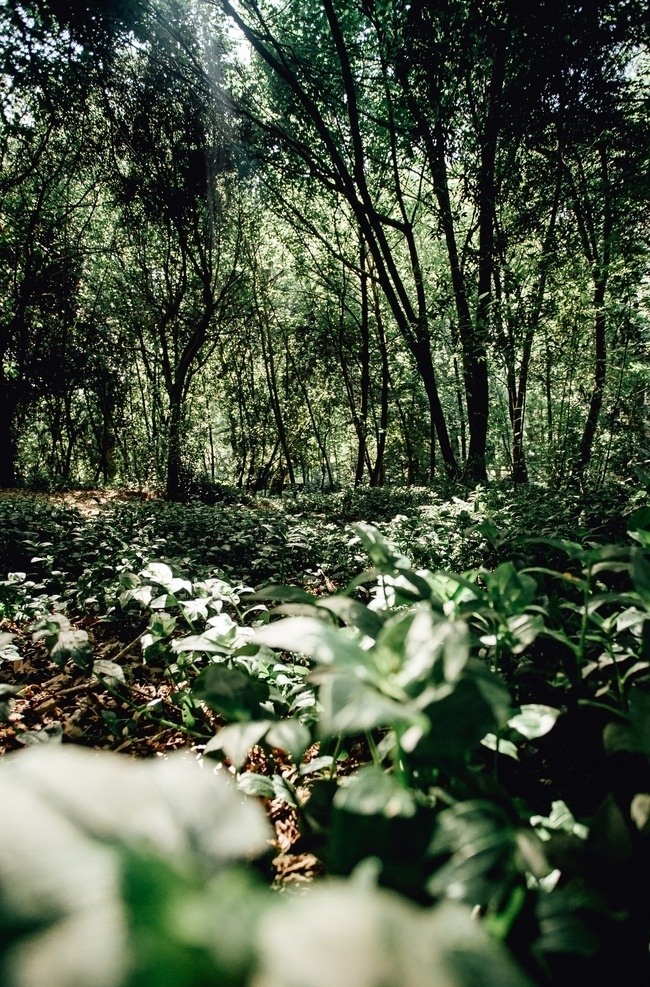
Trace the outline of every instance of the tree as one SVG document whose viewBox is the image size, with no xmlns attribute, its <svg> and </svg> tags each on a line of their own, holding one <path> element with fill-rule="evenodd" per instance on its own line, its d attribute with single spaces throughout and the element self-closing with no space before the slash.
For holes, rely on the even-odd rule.
<svg viewBox="0 0 650 987">
<path fill-rule="evenodd" d="M 242 237 L 243 231 L 236 177 L 230 155 L 227 122 L 216 112 L 202 77 L 197 77 L 191 57 L 199 58 L 198 40 L 191 21 L 176 25 L 172 35 L 160 28 L 140 52 L 125 57 L 109 97 L 108 109 L 113 125 L 114 169 L 112 183 L 121 215 L 119 284 L 134 340 L 134 352 L 153 391 L 161 381 L 167 403 L 154 432 L 164 428 L 166 495 L 175 500 L 183 494 L 183 433 L 187 397 L 193 381 L 240 310 Z M 183 44 L 176 42 L 181 31 Z"/>
<path fill-rule="evenodd" d="M 576 113 L 581 120 L 603 102 L 594 94 L 608 89 L 620 96 L 632 47 L 647 38 L 648 16 L 645 4 L 551 4 L 528 9 L 498 0 L 478 5 L 456 0 L 377 3 L 372 0 L 274 5 L 242 0 L 212 0 L 231 17 L 266 67 L 266 76 L 254 75 L 254 92 L 237 91 L 235 104 L 248 121 L 263 164 L 280 163 L 288 181 L 308 175 L 349 205 L 372 260 L 374 276 L 412 356 L 429 401 L 432 430 L 436 432 L 447 471 L 453 475 L 458 471 L 448 421 L 454 406 L 442 397 L 438 379 L 450 395 L 456 386 L 453 375 L 433 359 L 431 315 L 437 304 L 434 272 L 427 270 L 421 243 L 422 230 L 428 223 L 440 236 L 446 250 L 446 279 L 453 301 L 452 346 L 460 351 L 469 441 L 464 472 L 472 482 L 485 480 L 489 409 L 490 357 L 501 329 L 493 320 L 505 274 L 498 265 L 507 252 L 500 213 L 507 210 L 508 166 L 522 153 L 535 153 L 558 123 Z M 552 236 L 558 209 L 567 203 L 565 183 L 552 165 L 544 177 L 551 190 L 538 226 L 546 231 L 539 244 L 536 300 L 522 342 L 520 384 L 509 374 L 514 469 L 519 482 L 527 477 L 523 458 L 523 417 L 538 304 L 543 304 L 549 266 L 543 240 Z M 595 400 L 588 421 L 598 418 Z"/>
<path fill-rule="evenodd" d="M 60 395 L 77 385 L 82 377 L 85 345 L 78 323 L 78 302 L 84 267 L 94 246 L 89 233 L 101 194 L 96 155 L 97 123 L 88 100 L 79 98 L 72 113 L 69 102 L 80 96 L 75 75 L 58 77 L 62 66 L 55 59 L 46 92 L 25 90 L 10 80 L 3 99 L 2 144 L 3 172 L 0 185 L 3 195 L 3 215 L 0 233 L 0 278 L 3 302 L 0 311 L 0 486 L 12 486 L 16 483 L 17 427 L 29 407 L 42 395 Z M 55 110 L 54 93 L 62 97 L 61 106 Z"/>
</svg>

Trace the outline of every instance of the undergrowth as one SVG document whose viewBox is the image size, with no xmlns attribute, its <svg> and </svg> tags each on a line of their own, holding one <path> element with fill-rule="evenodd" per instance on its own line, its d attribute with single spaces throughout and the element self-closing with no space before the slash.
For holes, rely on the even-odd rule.
<svg viewBox="0 0 650 987">
<path fill-rule="evenodd" d="M 383 491 L 233 505 L 119 504 L 91 516 L 31 500 L 0 501 L 0 555 L 7 566 L 0 602 L 8 631 L 0 638 L 1 708 L 5 720 L 24 694 L 19 675 L 26 641 L 62 672 L 71 668 L 101 704 L 107 747 L 121 746 L 146 725 L 183 734 L 204 772 L 176 763 L 158 777 L 114 755 L 97 764 L 61 753 L 62 729 L 51 723 L 21 738 L 36 751 L 13 754 L 0 765 L 0 793 L 25 808 L 6 813 L 0 827 L 0 927 L 6 983 L 26 984 L 32 955 L 63 964 L 47 943 L 52 923 L 84 954 L 84 979 L 95 983 L 300 984 L 372 984 L 379 956 L 391 983 L 563 987 L 578 979 L 604 986 L 623 968 L 631 981 L 647 977 L 650 914 L 645 893 L 650 867 L 650 513 L 641 494 L 624 517 L 613 497 L 600 515 L 575 499 L 532 490 L 515 497 L 482 489 L 444 501 L 423 490 L 392 499 Z M 323 875 L 298 902 L 268 891 L 278 858 L 255 802 L 292 820 L 291 855 L 317 861 Z M 83 913 L 87 922 L 111 909 L 123 916 L 113 930 L 113 958 L 102 973 L 103 937 L 81 947 L 83 889 L 72 892 L 61 876 L 60 859 L 83 881 L 80 860 L 105 859 L 104 904 Z M 165 686 L 143 701 L 142 677 Z M 23 886 L 14 888 L 15 860 L 21 859 Z M 47 903 L 38 894 L 39 880 L 54 889 Z M 233 785 L 249 799 L 244 806 L 231 798 Z M 210 784 L 210 767 L 229 784 Z M 142 830 L 141 815 L 157 822 Z"/>
</svg>

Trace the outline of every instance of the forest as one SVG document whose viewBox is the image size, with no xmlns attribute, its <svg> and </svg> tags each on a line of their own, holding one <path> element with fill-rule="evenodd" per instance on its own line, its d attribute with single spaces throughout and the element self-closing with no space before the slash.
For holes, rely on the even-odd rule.
<svg viewBox="0 0 650 987">
<path fill-rule="evenodd" d="M 7 0 L 0 10 L 0 983 L 12 987 L 565 987 L 647 983 L 650 967 L 650 18 L 647 0 L 91 0 Z"/>
</svg>

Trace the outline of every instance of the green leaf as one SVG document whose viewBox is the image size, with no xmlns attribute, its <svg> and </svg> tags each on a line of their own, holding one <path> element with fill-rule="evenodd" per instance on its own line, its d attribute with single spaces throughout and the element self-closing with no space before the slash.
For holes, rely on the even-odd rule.
<svg viewBox="0 0 650 987">
<path fill-rule="evenodd" d="M 346 811 L 363 815 L 380 815 L 390 819 L 397 816 L 410 818 L 416 813 L 416 803 L 413 794 L 402 786 L 396 778 L 379 767 L 372 765 L 361 769 L 341 782 L 334 798 L 335 807 Z"/>
<path fill-rule="evenodd" d="M 512 654 L 520 654 L 546 629 L 542 615 L 525 613 L 507 617 L 507 624 L 508 631 L 507 638 L 504 642 Z"/>
<path fill-rule="evenodd" d="M 403 661 L 402 667 L 396 677 L 396 682 L 405 687 L 417 681 L 430 680 L 434 686 L 441 688 L 443 694 L 449 691 L 450 685 L 458 680 L 469 658 L 469 634 L 466 624 L 461 621 L 448 621 L 439 619 L 429 607 L 422 607 L 416 610 L 405 639 Z"/>
<path fill-rule="evenodd" d="M 264 712 L 260 705 L 269 698 L 269 688 L 266 683 L 242 670 L 230 668 L 223 665 L 212 664 L 201 672 L 197 678 L 192 691 L 193 697 L 203 701 L 227 719 L 239 721 L 258 720 L 264 719 Z"/>
<path fill-rule="evenodd" d="M 247 599 L 254 600 L 272 600 L 280 602 L 293 602 L 309 604 L 315 606 L 319 599 L 311 594 L 296 586 L 271 585 L 261 589 L 250 595 Z"/>
<path fill-rule="evenodd" d="M 321 609 L 325 609 L 334 614 L 346 624 L 355 627 L 364 635 L 376 639 L 383 626 L 383 621 L 376 613 L 360 602 L 344 596 L 333 596 L 318 600 L 317 607 Z"/>
<path fill-rule="evenodd" d="M 1 917 L 13 924 L 3 928 L 3 970 L 11 968 L 11 982 L 47 984 L 57 987 L 72 985 L 195 984 L 216 983 L 241 987 L 240 975 L 225 969 L 227 944 L 209 924 L 223 919 L 217 904 L 237 922 L 252 920 L 251 909 L 237 906 L 237 894 L 230 897 L 222 877 L 230 872 L 230 864 L 265 852 L 271 832 L 260 805 L 242 798 L 225 776 L 204 770 L 188 754 L 172 754 L 169 758 L 137 759 L 64 745 L 42 744 L 0 759 L 0 887 L 12 890 Z M 169 937 L 184 948 L 163 953 L 172 965 L 161 971 L 157 955 Z M 209 965 L 196 967 L 196 979 L 185 979 L 200 950 Z M 213 950 L 219 953 L 219 970 L 211 970 Z M 234 961 L 240 963 L 241 949 L 237 943 Z M 24 934 L 16 920 L 26 918 Z"/>
<path fill-rule="evenodd" d="M 275 798 L 280 800 L 297 809 L 298 805 L 295 790 L 291 784 L 279 774 L 274 774 L 271 778 Z"/>
<path fill-rule="evenodd" d="M 304 753 L 313 744 L 309 729 L 296 719 L 285 719 L 272 724 L 267 734 L 267 741 L 270 746 L 283 750 L 289 753 L 296 764 L 300 762 Z"/>
<path fill-rule="evenodd" d="M 646 507 L 635 512 L 628 518 L 627 525 L 627 530 L 632 537 L 644 547 L 650 547 L 650 508 Z"/>
<path fill-rule="evenodd" d="M 471 658 L 452 693 L 426 707 L 424 711 L 431 723 L 431 728 L 422 738 L 414 749 L 413 755 L 419 763 L 423 761 L 429 764 L 446 766 L 466 763 L 468 752 L 477 747 L 488 732 L 498 734 L 506 722 L 511 709 L 510 695 L 502 682 L 479 660 Z"/>
<path fill-rule="evenodd" d="M 204 755 L 208 756 L 218 751 L 222 751 L 238 771 L 245 762 L 251 749 L 263 738 L 272 721 L 264 720 L 250 722 L 229 724 L 222 727 L 216 735 L 209 741 L 204 750 Z"/>
<path fill-rule="evenodd" d="M 118 683 L 125 684 L 124 670 L 119 664 L 105 659 L 98 659 L 94 661 L 92 670 L 95 675 L 99 677 L 104 678 L 112 684 Z"/>
<path fill-rule="evenodd" d="M 325 756 L 318 757 L 306 763 L 300 765 L 299 772 L 300 776 L 304 776 L 316 773 L 326 769 L 331 769 L 333 762 L 333 757 L 330 755 L 323 755 Z"/>
<path fill-rule="evenodd" d="M 202 652 L 208 654 L 230 654 L 236 644 L 238 630 L 237 625 L 229 619 L 229 626 L 208 627 L 202 634 L 187 635 L 181 638 L 175 638 L 172 642 L 172 649 L 174 653 L 193 652 Z"/>
<path fill-rule="evenodd" d="M 265 627 L 256 629 L 253 640 L 269 647 L 306 655 L 323 664 L 330 665 L 349 665 L 361 669 L 372 664 L 368 656 L 344 630 L 332 627 L 322 620 L 308 617 L 290 617 L 272 623 Z"/>
<path fill-rule="evenodd" d="M 494 733 L 489 733 L 480 741 L 483 746 L 500 754 L 507 755 L 515 760 L 519 760 L 519 756 L 517 748 L 513 742 L 503 738 L 498 737 Z"/>
<path fill-rule="evenodd" d="M 487 586 L 489 599 L 497 610 L 509 613 L 519 613 L 534 600 L 537 587 L 533 577 L 524 573 L 517 573 L 513 562 L 504 562 L 493 573 L 485 573 L 484 579 Z"/>
<path fill-rule="evenodd" d="M 408 567 L 408 560 L 396 551 L 394 547 L 385 539 L 375 527 L 364 523 L 359 523 L 351 525 L 376 568 L 384 572 L 388 571 L 392 572 L 396 567 Z"/>
<path fill-rule="evenodd" d="M 511 717 L 508 721 L 508 726 L 516 730 L 523 736 L 530 740 L 543 736 L 551 730 L 560 714 L 559 710 L 543 704 L 522 704 L 520 708 L 520 712 Z"/>
<path fill-rule="evenodd" d="M 432 909 L 421 909 L 393 893 L 347 881 L 332 881 L 313 886 L 305 897 L 282 896 L 276 908 L 269 910 L 261 921 L 259 936 L 259 981 L 266 987 L 286 987 L 291 984 L 306 987 L 377 987 L 381 984 L 405 987 L 521 987 L 531 987 L 531 982 L 513 961 L 508 951 L 490 937 L 471 916 L 470 910 L 447 902 Z"/>
<path fill-rule="evenodd" d="M 505 888 L 511 880 L 514 867 L 513 858 L 516 851 L 515 833 L 505 813 L 498 806 L 485 801 L 472 800 L 457 803 L 439 814 L 437 828 L 428 854 L 433 857 L 451 853 L 450 859 L 439 868 L 426 885 L 433 896 L 447 896 L 485 907 L 498 904 Z"/>
<path fill-rule="evenodd" d="M 633 549 L 631 553 L 631 575 L 634 586 L 646 609 L 650 610 L 650 563 L 647 558 L 645 553 L 639 549 Z"/>
<path fill-rule="evenodd" d="M 20 686 L 7 683 L 0 683 L 0 699 L 8 696 L 12 696 L 20 692 L 22 687 Z"/>
<path fill-rule="evenodd" d="M 61 744 L 63 735 L 62 726 L 60 722 L 54 722 L 40 729 L 17 734 L 16 738 L 18 742 L 27 747 L 51 743 Z"/>
<path fill-rule="evenodd" d="M 401 727 L 418 726 L 424 733 L 428 727 L 428 720 L 404 702 L 398 702 L 386 696 L 352 676 L 333 674 L 323 680 L 319 692 L 319 698 L 322 709 L 319 727 L 322 736 L 353 735 L 380 727 L 397 726 Z"/>
<path fill-rule="evenodd" d="M 271 777 L 251 772 L 245 772 L 239 776 L 237 788 L 247 795 L 269 799 L 273 799 L 276 795 L 273 781 Z"/>
</svg>

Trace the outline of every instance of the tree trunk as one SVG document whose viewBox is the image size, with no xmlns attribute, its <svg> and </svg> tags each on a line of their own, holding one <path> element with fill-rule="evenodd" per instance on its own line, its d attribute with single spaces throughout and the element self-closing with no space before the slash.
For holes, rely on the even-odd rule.
<svg viewBox="0 0 650 987">
<path fill-rule="evenodd" d="M 16 486 L 16 456 L 17 452 L 13 426 L 15 411 L 15 403 L 12 399 L 4 373 L 4 368 L 0 367 L 0 488 L 12 488 Z"/>
<path fill-rule="evenodd" d="M 606 313 L 604 304 L 611 256 L 612 214 L 610 196 L 607 154 L 606 146 L 602 143 L 598 148 L 603 201 L 602 244 L 600 254 L 586 255 L 592 263 L 592 270 L 594 286 L 593 298 L 594 316 L 594 377 L 588 412 L 582 436 L 578 461 L 575 470 L 576 477 L 582 482 L 590 462 L 592 449 L 602 407 L 607 369 Z"/>
<path fill-rule="evenodd" d="M 361 303 L 360 326 L 361 339 L 360 352 L 360 405 L 358 417 L 355 413 L 358 442 L 357 457 L 354 484 L 355 488 L 361 485 L 363 480 L 364 466 L 368 458 L 367 441 L 370 383 L 370 366 L 368 276 L 366 247 L 362 239 L 360 249 L 361 289 Z"/>
<path fill-rule="evenodd" d="M 375 463 L 370 478 L 370 486 L 383 486 L 385 479 L 384 459 L 388 424 L 389 400 L 389 375 L 388 352 L 379 296 L 376 287 L 373 281 L 373 298 L 375 318 L 377 330 L 381 360 L 380 410 L 377 432 L 377 449 Z"/>
<path fill-rule="evenodd" d="M 182 479 L 182 401 L 176 387 L 170 398 L 167 460 L 166 469 L 166 485 L 165 496 L 167 501 L 182 501 L 184 493 Z"/>
</svg>

